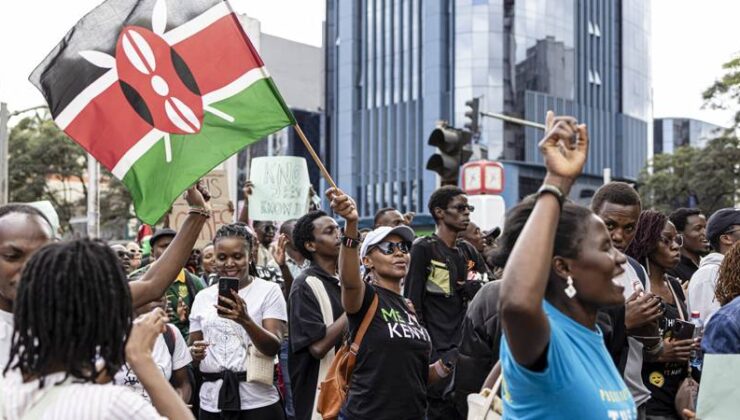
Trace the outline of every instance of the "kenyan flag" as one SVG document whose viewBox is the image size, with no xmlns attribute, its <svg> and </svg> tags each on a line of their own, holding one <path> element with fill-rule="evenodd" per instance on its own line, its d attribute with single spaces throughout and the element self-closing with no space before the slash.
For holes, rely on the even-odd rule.
<svg viewBox="0 0 740 420">
<path fill-rule="evenodd" d="M 285 104 L 264 65 L 242 28 L 236 15 L 227 2 L 219 0 L 108 0 L 83 17 L 34 71 L 29 79 L 44 94 L 56 124 L 127 185 L 133 197 L 137 215 L 144 222 L 153 224 L 167 211 L 178 195 L 217 165 L 246 146 L 288 125 L 295 124 L 294 117 Z"/>
</svg>

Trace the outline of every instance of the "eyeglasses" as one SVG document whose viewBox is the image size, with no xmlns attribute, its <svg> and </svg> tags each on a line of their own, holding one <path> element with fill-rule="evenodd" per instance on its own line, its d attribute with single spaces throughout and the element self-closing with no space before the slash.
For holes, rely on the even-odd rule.
<svg viewBox="0 0 740 420">
<path fill-rule="evenodd" d="M 664 245 L 670 247 L 674 242 L 679 248 L 683 246 L 684 242 L 684 239 L 682 235 L 678 235 L 674 238 L 673 239 L 662 236 L 661 236 L 660 240 Z"/>
<path fill-rule="evenodd" d="M 410 251 L 410 244 L 407 242 L 391 242 L 385 241 L 377 244 L 373 246 L 373 249 L 378 249 L 382 254 L 386 255 L 390 255 L 394 254 L 397 248 L 402 254 L 408 254 Z"/>
<path fill-rule="evenodd" d="M 450 207 L 447 208 L 450 209 L 454 209 L 458 211 L 456 212 L 462 213 L 466 211 L 464 210 L 467 210 L 472 213 L 475 209 L 475 207 L 471 205 L 463 204 L 461 204 L 456 206 Z"/>
</svg>

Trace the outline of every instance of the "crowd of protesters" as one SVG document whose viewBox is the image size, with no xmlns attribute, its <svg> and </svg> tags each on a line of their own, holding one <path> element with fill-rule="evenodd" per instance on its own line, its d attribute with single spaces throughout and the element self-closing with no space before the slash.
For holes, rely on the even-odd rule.
<svg viewBox="0 0 740 420">
<path fill-rule="evenodd" d="M 336 419 L 467 419 L 468 397 L 501 376 L 504 419 L 692 419 L 695 406 L 682 401 L 685 380 L 700 380 L 701 368 L 689 359 L 701 353 L 739 354 L 740 346 L 740 210 L 726 208 L 707 217 L 698 209 L 681 208 L 668 215 L 644 208 L 633 186 L 613 181 L 597 190 L 588 209 L 566 199 L 587 160 L 588 130 L 573 118 L 548 114 L 545 135 L 539 146 L 548 172 L 539 191 L 512 207 L 503 226 L 485 232 L 469 219 L 475 210 L 462 190 L 451 185 L 438 188 L 427 201 L 435 232 L 418 238 L 412 227 L 415 214 L 384 207 L 375 216 L 372 229 L 360 230 L 357 203 L 339 188 L 325 192 L 330 209 L 312 209 L 300 218 L 280 223 L 250 220 L 246 202 L 238 222 L 222 226 L 206 247 L 194 246 L 209 213 L 208 193 L 199 185 L 184 193 L 191 210 L 179 231 L 161 227 L 142 242 L 108 245 L 92 238 L 57 242 L 45 214 L 26 204 L 0 206 L 0 418 L 118 419 L 161 418 L 314 420 L 326 415 L 326 395 L 344 357 L 351 359 L 351 374 L 342 390 Z M 706 326 L 704 337 L 680 336 L 680 327 L 700 317 Z M 247 202 L 253 186 L 247 182 L 243 196 Z M 234 289 L 224 289 L 227 279 L 235 279 Z"/>
</svg>

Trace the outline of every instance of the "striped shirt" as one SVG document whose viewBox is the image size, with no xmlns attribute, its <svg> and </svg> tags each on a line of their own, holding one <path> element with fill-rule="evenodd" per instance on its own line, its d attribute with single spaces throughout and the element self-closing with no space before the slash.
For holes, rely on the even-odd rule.
<svg viewBox="0 0 740 420">
<path fill-rule="evenodd" d="M 38 380 L 24 383 L 17 370 L 7 374 L 2 383 L 2 418 L 9 420 L 19 420 L 38 404 L 45 404 L 44 412 L 39 418 L 45 420 L 64 420 L 69 419 L 86 420 L 109 419 L 113 420 L 148 419 L 163 419 L 149 402 L 127 387 L 108 384 L 72 383 L 68 380 L 62 385 L 64 389 L 44 400 L 45 396 L 54 384 L 64 380 L 65 373 L 58 373 L 47 375 L 44 388 L 40 389 Z"/>
</svg>

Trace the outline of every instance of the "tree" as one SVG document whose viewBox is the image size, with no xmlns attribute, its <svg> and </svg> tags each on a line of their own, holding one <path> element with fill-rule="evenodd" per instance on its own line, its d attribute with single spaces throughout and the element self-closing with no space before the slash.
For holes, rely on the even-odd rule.
<svg viewBox="0 0 740 420">
<path fill-rule="evenodd" d="M 86 181 L 87 165 L 87 155 L 82 147 L 67 137 L 52 120 L 36 116 L 23 119 L 12 129 L 9 138 L 9 200 L 15 202 L 29 202 L 43 200 L 49 200 L 57 210 L 64 233 L 73 233 L 70 221 L 73 217 L 85 215 L 87 195 Z M 133 216 L 130 211 L 132 200 L 130 195 L 123 184 L 112 176 L 107 170 L 103 169 L 101 180 L 101 215 L 100 219 L 101 231 L 116 229 L 119 233 Z"/>
<path fill-rule="evenodd" d="M 721 208 L 733 207 L 740 194 L 740 140 L 737 135 L 740 125 L 740 55 L 723 65 L 724 75 L 703 93 L 705 106 L 714 109 L 735 109 L 734 125 L 716 138 L 708 142 L 705 148 L 701 149 L 683 147 L 676 149 L 674 153 L 657 155 L 648 165 L 652 164 L 652 174 L 647 167 L 643 170 L 640 177 L 642 199 L 646 207 L 652 207 L 665 212 L 669 212 L 676 208 L 694 204 L 706 214 L 710 214 Z"/>
<path fill-rule="evenodd" d="M 685 146 L 677 149 L 673 154 L 663 154 L 654 156 L 652 174 L 648 173 L 647 168 L 643 170 L 640 179 L 641 186 L 640 191 L 645 207 L 650 207 L 668 213 L 676 208 L 694 204 L 706 214 L 710 214 L 721 208 L 732 207 L 738 192 L 740 173 L 737 166 L 740 161 L 740 142 L 736 136 L 723 136 L 708 142 L 704 150 Z"/>
<path fill-rule="evenodd" d="M 48 200 L 53 204 L 59 216 L 62 229 L 65 233 L 72 233 L 70 218 L 83 213 L 87 192 L 84 178 L 87 162 L 86 155 L 81 147 L 72 141 L 50 120 L 36 116 L 23 119 L 11 130 L 8 147 L 9 167 L 9 200 L 15 202 L 25 202 Z"/>
</svg>

